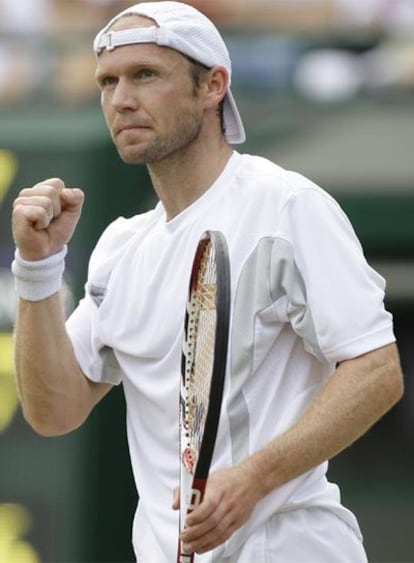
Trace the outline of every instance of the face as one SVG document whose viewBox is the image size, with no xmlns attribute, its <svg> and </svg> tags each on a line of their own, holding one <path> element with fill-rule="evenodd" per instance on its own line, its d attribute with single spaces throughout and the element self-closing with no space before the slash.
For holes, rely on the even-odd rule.
<svg viewBox="0 0 414 563">
<path fill-rule="evenodd" d="M 198 138 L 203 124 L 203 111 L 202 96 L 195 88 L 191 75 L 189 61 L 176 51 L 150 43 L 123 46 L 110 51 L 103 51 L 98 58 L 96 77 L 100 89 L 103 112 L 113 140 L 122 159 L 128 163 L 149 163 L 162 160 L 186 148 Z M 152 21 L 138 16 L 121 19 L 112 29 L 116 30 L 132 27 L 154 25 Z"/>
</svg>

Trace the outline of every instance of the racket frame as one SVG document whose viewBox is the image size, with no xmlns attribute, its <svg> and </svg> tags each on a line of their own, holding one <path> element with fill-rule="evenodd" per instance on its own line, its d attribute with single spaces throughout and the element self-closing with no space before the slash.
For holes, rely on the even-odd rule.
<svg viewBox="0 0 414 563">
<path fill-rule="evenodd" d="M 180 486 L 189 485 L 190 476 L 192 481 L 190 490 L 185 494 L 181 493 L 180 512 L 180 533 L 184 527 L 186 518 L 203 500 L 215 444 L 220 416 L 226 368 L 229 331 L 231 290 L 230 285 L 230 267 L 227 243 L 222 232 L 212 230 L 204 232 L 198 245 L 195 255 L 192 268 L 189 291 L 189 300 L 198 278 L 198 271 L 206 246 L 210 242 L 215 253 L 216 271 L 216 322 L 214 344 L 214 355 L 209 395 L 209 402 L 200 449 L 198 454 L 193 476 L 183 467 L 181 437 L 180 438 Z M 181 552 L 181 541 L 179 541 L 177 563 L 193 563 L 194 554 L 185 554 Z M 182 385 L 184 385 L 186 356 L 183 352 L 182 361 Z M 185 499 L 185 514 L 182 513 L 181 502 Z M 186 309 L 185 331 L 187 330 L 188 314 Z M 181 403 L 180 408 L 186 408 Z"/>
</svg>

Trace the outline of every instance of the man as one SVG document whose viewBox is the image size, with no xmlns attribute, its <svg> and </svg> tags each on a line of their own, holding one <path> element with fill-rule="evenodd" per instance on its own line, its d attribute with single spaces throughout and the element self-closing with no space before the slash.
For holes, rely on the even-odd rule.
<svg viewBox="0 0 414 563">
<path fill-rule="evenodd" d="M 62 179 L 49 179 L 21 192 L 14 203 L 13 230 L 17 249 L 13 269 L 20 298 L 16 330 L 16 361 L 17 377 L 25 418 L 42 435 L 64 434 L 78 427 L 113 385 L 123 383 L 126 398 L 129 445 L 133 470 L 140 496 L 133 529 L 133 541 L 137 559 L 143 563 L 172 563 L 176 558 L 178 518 L 175 510 L 178 506 L 178 400 L 183 313 L 192 258 L 200 235 L 207 229 L 222 230 L 229 244 L 232 276 L 232 314 L 229 367 L 218 440 L 204 502 L 189 516 L 182 539 L 185 552 L 198 552 L 197 562 L 359 563 L 366 560 L 356 519 L 340 502 L 338 488 L 326 480 L 327 461 L 358 438 L 402 396 L 402 381 L 390 315 L 383 309 L 384 281 L 367 264 L 351 226 L 334 200 L 315 184 L 264 159 L 235 152 L 229 144 L 245 141 L 242 122 L 230 89 L 231 64 L 224 43 L 212 23 L 192 7 L 174 1 L 138 4 L 116 16 L 98 35 L 94 44 L 103 111 L 113 140 L 122 159 L 129 164 L 146 162 L 159 203 L 152 211 L 129 219 L 119 218 L 105 230 L 91 257 L 85 296 L 65 325 L 59 294 L 67 244 L 79 219 L 84 195 L 80 189 L 67 189 Z"/>
</svg>

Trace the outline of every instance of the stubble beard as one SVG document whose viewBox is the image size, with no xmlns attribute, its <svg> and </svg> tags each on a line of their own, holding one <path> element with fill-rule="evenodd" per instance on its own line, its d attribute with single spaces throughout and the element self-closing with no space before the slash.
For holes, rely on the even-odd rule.
<svg viewBox="0 0 414 563">
<path fill-rule="evenodd" d="M 170 131 L 166 134 L 162 136 L 158 136 L 152 141 L 142 147 L 135 146 L 123 147 L 118 146 L 118 151 L 122 160 L 129 164 L 149 164 L 161 161 L 178 154 L 184 151 L 199 138 L 202 126 L 202 118 L 196 114 L 190 115 L 187 113 L 184 119 L 177 121 L 178 125 L 174 131 Z"/>
</svg>

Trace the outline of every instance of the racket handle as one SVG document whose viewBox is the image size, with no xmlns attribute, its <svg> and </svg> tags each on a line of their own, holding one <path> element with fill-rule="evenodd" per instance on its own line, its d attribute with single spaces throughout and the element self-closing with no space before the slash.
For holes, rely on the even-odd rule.
<svg viewBox="0 0 414 563">
<path fill-rule="evenodd" d="M 192 486 L 189 497 L 187 500 L 187 509 L 185 513 L 187 517 L 203 500 L 207 481 L 207 478 L 197 478 L 195 477 L 192 482 Z M 194 554 L 186 554 L 182 553 L 181 548 L 181 541 L 179 540 L 178 548 L 177 563 L 193 563 L 194 559 Z"/>
<path fill-rule="evenodd" d="M 186 555 L 188 554 L 180 554 L 178 560 L 177 558 L 177 563 L 193 563 L 194 559 L 194 554 Z"/>
</svg>

